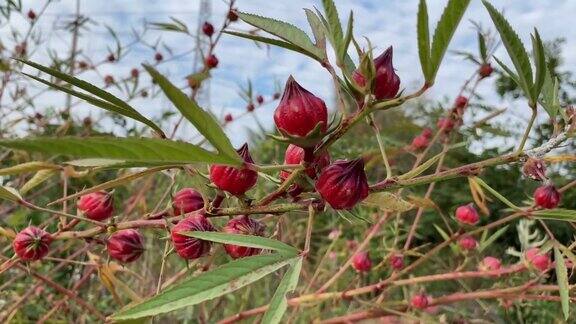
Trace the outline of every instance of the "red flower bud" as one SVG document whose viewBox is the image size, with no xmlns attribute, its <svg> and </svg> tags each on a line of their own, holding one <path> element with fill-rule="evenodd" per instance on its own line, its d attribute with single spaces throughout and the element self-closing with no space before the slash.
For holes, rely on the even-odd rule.
<svg viewBox="0 0 576 324">
<path fill-rule="evenodd" d="M 195 190 L 191 188 L 183 188 L 174 195 L 172 202 L 172 204 L 174 215 L 179 215 L 189 213 L 203 208 L 205 203 L 201 194 Z"/>
<path fill-rule="evenodd" d="M 288 134 L 292 136 L 299 136 L 303 137 L 307 135 L 319 124 L 321 125 L 321 131 L 325 133 L 327 125 L 327 109 L 323 100 L 317 97 L 302 87 L 290 76 L 286 83 L 284 93 L 274 115 L 274 121 L 280 132 Z"/>
<path fill-rule="evenodd" d="M 107 86 L 111 85 L 115 83 L 115 81 L 113 77 L 114 76 L 108 75 L 106 75 L 104 79 L 104 82 L 106 86 Z"/>
<path fill-rule="evenodd" d="M 450 118 L 442 118 L 437 121 L 437 126 L 444 134 L 448 133 L 454 128 L 455 124 L 455 122 Z"/>
<path fill-rule="evenodd" d="M 114 233 L 109 237 L 107 244 L 107 250 L 110 257 L 123 263 L 127 263 L 132 262 L 139 258 L 144 251 L 144 247 L 143 243 L 144 239 L 142 235 L 138 230 L 132 229 L 125 229 Z"/>
<path fill-rule="evenodd" d="M 535 158 L 529 157 L 524 164 L 522 170 L 524 175 L 536 181 L 543 181 L 546 177 L 546 167 L 543 161 Z"/>
<path fill-rule="evenodd" d="M 219 62 L 218 58 L 213 54 L 210 54 L 205 60 L 205 65 L 209 68 L 213 68 L 217 67 L 217 66 Z"/>
<path fill-rule="evenodd" d="M 213 35 L 214 31 L 214 26 L 210 23 L 208 22 L 204 22 L 203 27 L 202 25 L 202 30 L 205 35 L 209 37 L 210 37 Z"/>
<path fill-rule="evenodd" d="M 280 98 L 280 93 L 274 93 L 273 95 L 273 99 L 276 100 Z"/>
<path fill-rule="evenodd" d="M 264 99 L 262 95 L 258 95 L 256 98 L 257 103 L 261 105 L 264 101 Z"/>
<path fill-rule="evenodd" d="M 225 115 L 224 118 L 225 123 L 228 123 L 233 121 L 233 116 L 229 113 Z"/>
<path fill-rule="evenodd" d="M 78 63 L 78 67 L 81 69 L 85 69 L 88 68 L 88 63 L 85 61 L 81 61 Z"/>
<path fill-rule="evenodd" d="M 210 169 L 210 179 L 219 189 L 230 193 L 237 196 L 242 195 L 256 184 L 258 176 L 257 172 L 244 167 L 238 168 L 222 165 L 213 165 Z M 237 151 L 246 163 L 254 163 L 247 146 L 249 145 L 245 144 Z"/>
<path fill-rule="evenodd" d="M 425 137 L 430 139 L 431 138 L 433 137 L 433 133 L 431 129 L 429 128 L 424 128 L 421 133 L 421 135 Z"/>
<path fill-rule="evenodd" d="M 454 105 L 458 108 L 464 108 L 467 106 L 468 102 L 468 98 L 464 96 L 458 96 L 455 101 Z"/>
<path fill-rule="evenodd" d="M 464 205 L 457 208 L 455 214 L 457 221 L 464 224 L 473 225 L 477 224 L 479 220 L 479 215 L 474 206 L 471 202 L 470 204 Z"/>
<path fill-rule="evenodd" d="M 423 135 L 419 135 L 419 136 L 414 137 L 410 146 L 411 149 L 415 151 L 425 149 L 429 144 L 429 138 Z"/>
<path fill-rule="evenodd" d="M 158 53 L 155 53 L 154 59 L 158 62 L 162 61 L 163 60 L 163 56 L 160 52 L 156 52 Z"/>
<path fill-rule="evenodd" d="M 108 62 L 114 62 L 116 60 L 114 54 L 110 53 L 107 58 Z"/>
<path fill-rule="evenodd" d="M 542 254 L 539 248 L 531 248 L 525 252 L 525 256 L 526 260 L 530 263 L 530 265 L 537 269 L 541 271 L 544 271 L 550 268 L 551 264 L 551 262 L 550 257 L 546 254 Z"/>
<path fill-rule="evenodd" d="M 400 84 L 400 79 L 394 70 L 393 63 L 393 49 L 391 45 L 390 47 L 374 60 L 375 70 L 375 76 L 373 82 L 374 89 L 373 94 L 377 100 L 389 99 L 395 97 L 399 90 Z M 366 77 L 357 69 L 353 74 L 353 78 L 358 85 L 362 87 L 366 85 Z"/>
<path fill-rule="evenodd" d="M 31 20 L 35 20 L 37 16 L 36 17 L 36 13 L 32 10 L 30 9 L 27 14 L 28 18 Z"/>
<path fill-rule="evenodd" d="M 134 67 L 131 71 L 131 77 L 136 79 L 137 78 L 139 77 L 139 70 L 135 68 Z"/>
<path fill-rule="evenodd" d="M 561 196 L 560 192 L 552 185 L 545 185 L 541 186 L 534 191 L 534 198 L 536 205 L 542 208 L 548 209 L 552 209 L 557 207 L 560 202 Z"/>
<path fill-rule="evenodd" d="M 492 74 L 493 70 L 492 66 L 488 63 L 484 63 L 486 64 L 482 64 L 478 72 L 481 78 L 485 78 L 488 77 Z"/>
<path fill-rule="evenodd" d="M 372 266 L 372 262 L 369 256 L 368 252 L 360 252 L 356 254 L 355 254 L 353 258 L 352 264 L 354 268 L 357 272 L 369 272 Z"/>
<path fill-rule="evenodd" d="M 255 108 L 254 105 L 255 104 L 249 103 L 246 108 L 248 112 L 250 112 L 254 111 Z"/>
<path fill-rule="evenodd" d="M 404 259 L 402 254 L 395 254 L 391 256 L 389 261 L 391 266 L 394 270 L 401 270 L 404 266 Z"/>
<path fill-rule="evenodd" d="M 484 271 L 499 270 L 501 267 L 501 260 L 497 258 L 489 256 L 486 256 L 479 265 L 478 268 L 480 271 Z"/>
<path fill-rule="evenodd" d="M 180 221 L 179 223 L 174 226 L 171 232 L 171 238 L 175 249 L 179 256 L 185 259 L 195 259 L 204 255 L 210 251 L 211 246 L 211 242 L 187 236 L 179 233 L 181 232 L 196 231 L 215 231 L 215 229 L 208 219 L 203 215 L 194 215 Z"/>
<path fill-rule="evenodd" d="M 52 236 L 47 232 L 35 226 L 29 226 L 17 234 L 12 243 L 13 249 L 20 259 L 27 261 L 32 261 L 41 259 L 49 252 L 49 246 L 52 241 Z"/>
<path fill-rule="evenodd" d="M 101 221 L 111 217 L 114 211 L 113 201 L 113 197 L 105 191 L 98 191 L 81 196 L 77 203 L 77 208 L 88 218 L 94 220 Z"/>
<path fill-rule="evenodd" d="M 234 22 L 238 20 L 238 16 L 236 12 L 234 10 L 230 10 L 227 15 L 227 18 L 232 22 Z"/>
<path fill-rule="evenodd" d="M 413 308 L 420 309 L 424 309 L 428 307 L 430 300 L 430 298 L 425 294 L 416 294 L 411 298 L 411 302 L 410 303 Z"/>
<path fill-rule="evenodd" d="M 350 161 L 339 160 L 324 169 L 317 180 L 315 187 L 322 197 L 325 200 L 335 209 L 351 209 L 359 202 L 367 197 L 369 189 L 366 176 L 364 169 L 364 163 L 362 158 Z"/>
<path fill-rule="evenodd" d="M 265 225 L 259 221 L 251 218 L 246 215 L 241 215 L 229 220 L 223 229 L 223 232 L 231 234 L 239 234 L 246 235 L 263 236 L 265 227 Z M 243 257 L 255 255 L 260 253 L 261 249 L 248 247 L 229 244 L 225 244 L 224 247 L 228 255 L 235 259 Z"/>
<path fill-rule="evenodd" d="M 330 155 L 326 152 L 321 155 L 315 156 L 313 161 L 310 165 L 305 171 L 308 176 L 312 179 L 316 179 L 317 172 L 319 172 L 330 164 Z M 305 154 L 304 149 L 295 145 L 291 144 L 287 148 L 285 154 L 284 160 L 284 164 L 301 164 L 304 159 Z M 282 170 L 280 174 L 280 179 L 284 180 L 290 176 L 291 172 L 287 171 Z"/>
<path fill-rule="evenodd" d="M 477 241 L 473 237 L 465 235 L 458 240 L 458 245 L 464 250 L 472 250 L 476 249 L 477 245 L 478 245 Z"/>
</svg>

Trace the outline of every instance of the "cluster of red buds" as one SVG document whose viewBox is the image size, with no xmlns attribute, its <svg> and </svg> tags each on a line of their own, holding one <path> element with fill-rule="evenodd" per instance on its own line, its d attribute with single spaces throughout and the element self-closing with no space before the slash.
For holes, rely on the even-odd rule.
<svg viewBox="0 0 576 324">
<path fill-rule="evenodd" d="M 409 148 L 412 151 L 418 151 L 426 149 L 429 145 L 431 139 L 433 135 L 432 130 L 429 128 L 424 128 L 420 134 L 413 138 L 412 142 Z"/>
</svg>

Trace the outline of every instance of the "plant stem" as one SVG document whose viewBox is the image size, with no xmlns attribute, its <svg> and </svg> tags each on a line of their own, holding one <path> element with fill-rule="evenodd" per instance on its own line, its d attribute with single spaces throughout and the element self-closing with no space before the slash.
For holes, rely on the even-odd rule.
<svg viewBox="0 0 576 324">
<path fill-rule="evenodd" d="M 531 106 L 532 112 L 531 117 L 528 124 L 516 153 L 516 154 L 520 155 L 522 152 L 529 136 L 529 135 L 534 123 L 537 116 L 537 110 L 536 106 L 532 107 Z"/>
<path fill-rule="evenodd" d="M 62 216 L 69 218 L 78 220 L 88 222 L 101 227 L 104 228 L 108 227 L 108 225 L 109 224 L 98 221 L 70 214 L 37 206 L 29 202 L 24 200 L 20 200 L 19 203 L 23 206 L 27 207 L 27 208 L 52 214 Z"/>
<path fill-rule="evenodd" d="M 390 179 L 392 176 L 392 172 L 387 156 L 385 149 L 384 143 L 381 137 L 381 135 L 378 127 L 375 122 L 373 115 L 374 114 L 369 114 L 367 118 L 369 124 L 373 129 L 375 133 L 384 164 L 386 169 L 386 179 Z"/>
</svg>

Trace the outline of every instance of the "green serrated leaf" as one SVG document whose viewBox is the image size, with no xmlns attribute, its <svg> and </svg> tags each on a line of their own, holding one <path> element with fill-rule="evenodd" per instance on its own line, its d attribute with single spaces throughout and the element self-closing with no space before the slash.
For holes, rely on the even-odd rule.
<svg viewBox="0 0 576 324">
<path fill-rule="evenodd" d="M 446 51 L 459 23 L 461 20 L 471 0 L 449 0 L 436 27 L 431 46 L 430 58 L 431 68 L 428 82 L 433 82 L 440 66 Z"/>
<path fill-rule="evenodd" d="M 534 102 L 537 100 L 532 96 L 533 80 L 533 75 L 529 57 L 522 42 L 516 33 L 502 14 L 487 1 L 483 0 L 484 5 L 488 11 L 491 18 L 495 26 L 499 33 L 503 43 L 515 67 L 518 77 L 519 85 L 524 91 L 530 101 Z"/>
<path fill-rule="evenodd" d="M 315 45 L 319 48 L 324 49 L 326 48 L 326 36 L 324 28 L 321 21 L 318 17 L 312 10 L 308 9 L 304 9 L 310 26 L 314 36 L 316 43 Z"/>
<path fill-rule="evenodd" d="M 539 97 L 545 80 L 545 75 L 547 74 L 547 70 L 544 47 L 538 31 L 535 28 L 532 38 L 533 49 L 535 65 L 536 69 L 536 74 L 532 91 L 532 96 L 534 99 L 534 104 L 536 101 Z"/>
<path fill-rule="evenodd" d="M 262 36 L 245 33 L 232 31 L 223 31 L 223 33 L 252 40 L 280 47 L 300 53 L 308 56 L 314 59 L 318 59 L 314 54 L 304 50 L 303 49 L 288 42 L 282 40 L 270 38 Z"/>
<path fill-rule="evenodd" d="M 63 87 L 37 77 L 28 74 L 24 74 L 38 81 L 87 101 L 92 104 L 104 109 L 118 113 L 141 122 L 147 125 L 156 131 L 161 136 L 165 136 L 162 130 L 154 123 L 142 115 L 125 102 L 110 93 L 95 86 L 89 83 L 54 69 L 29 61 L 16 59 L 23 63 L 68 83 L 92 94 L 102 100 L 81 93 L 70 88 Z"/>
<path fill-rule="evenodd" d="M 353 23 L 354 21 L 353 16 L 353 12 L 351 11 L 349 16 L 346 33 L 342 42 L 341 46 L 338 50 L 338 59 L 339 65 L 343 65 L 342 62 L 344 62 L 346 57 L 349 45 L 353 36 Z"/>
<path fill-rule="evenodd" d="M 295 26 L 291 24 L 278 20 L 247 13 L 238 12 L 238 16 L 245 22 L 251 25 L 261 29 L 286 41 L 294 45 L 311 54 L 316 60 L 321 61 L 325 58 L 323 52 L 314 45 L 306 33 Z"/>
<path fill-rule="evenodd" d="M 558 99 L 559 85 L 558 78 L 552 79 L 549 69 L 546 66 L 546 71 L 544 77 L 544 83 L 542 89 L 542 96 L 540 102 L 542 106 L 546 111 L 552 120 L 555 119 L 560 109 L 559 98 Z"/>
<path fill-rule="evenodd" d="M 176 284 L 157 295 L 143 302 L 120 311 L 112 316 L 112 320 L 124 320 L 141 318 L 169 312 L 181 308 L 197 304 L 229 293 L 252 283 L 292 262 L 293 258 L 280 254 L 269 254 L 248 257 L 235 260 L 210 271 Z"/>
<path fill-rule="evenodd" d="M 419 55 L 421 67 L 424 76 L 427 82 L 431 81 L 431 72 L 430 51 L 429 28 L 428 15 L 426 1 L 424 0 L 420 0 L 418 8 L 417 19 L 417 38 Z"/>
<path fill-rule="evenodd" d="M 289 270 L 287 271 L 275 292 L 267 310 L 260 323 L 273 324 L 280 323 L 283 316 L 286 311 L 288 305 L 286 295 L 287 293 L 292 292 L 296 289 L 302 267 L 303 259 L 304 258 L 300 257 L 291 262 Z"/>
<path fill-rule="evenodd" d="M 483 34 L 479 32 L 478 31 L 478 36 L 477 34 L 478 39 L 479 53 L 483 63 L 486 63 L 488 58 L 487 49 L 485 39 Z"/>
<path fill-rule="evenodd" d="M 494 55 L 494 59 L 502 68 L 513 80 L 517 85 L 521 86 L 520 83 L 520 81 L 518 75 L 512 71 L 512 70 L 496 57 Z"/>
<path fill-rule="evenodd" d="M 85 138 L 71 137 L 47 138 L 40 137 L 36 138 L 12 139 L 0 139 L 0 146 L 32 152 L 38 152 L 48 154 L 58 154 L 67 155 L 78 158 L 99 158 L 131 162 L 133 166 L 148 166 L 152 164 L 166 165 L 179 164 L 188 164 L 198 162 L 214 163 L 236 165 L 237 161 L 223 155 L 219 155 L 192 144 L 162 139 L 138 138 L 91 137 Z"/>
<path fill-rule="evenodd" d="M 556 265 L 555 267 L 561 303 L 563 314 L 566 321 L 568 320 L 570 311 L 570 305 L 569 284 L 566 266 L 564 259 L 564 257 L 558 248 L 559 247 L 554 246 L 554 256 Z"/>
<path fill-rule="evenodd" d="M 331 0 L 322 0 L 322 2 L 328 25 L 329 34 L 331 35 L 332 44 L 335 50 L 341 48 L 343 40 L 343 33 L 337 9 L 333 1 Z"/>
<path fill-rule="evenodd" d="M 191 122 L 200 133 L 222 154 L 237 162 L 237 166 L 241 164 L 242 160 L 232 145 L 229 139 L 224 132 L 217 121 L 213 117 L 212 115 L 202 109 L 194 100 L 190 98 L 152 67 L 148 65 L 143 65 L 144 67 L 160 87 L 168 98 L 187 120 Z"/>
<path fill-rule="evenodd" d="M 290 256 L 295 256 L 300 252 L 295 248 L 280 241 L 264 237 L 250 235 L 234 234 L 216 232 L 196 231 L 190 231 L 188 232 L 181 232 L 180 234 L 205 240 L 226 244 L 232 244 L 237 245 L 268 250 L 272 250 L 287 254 Z"/>
<path fill-rule="evenodd" d="M 20 201 L 22 198 L 18 191 L 14 188 L 5 186 L 0 186 L 0 199 L 2 200 L 6 200 L 14 202 Z"/>
</svg>

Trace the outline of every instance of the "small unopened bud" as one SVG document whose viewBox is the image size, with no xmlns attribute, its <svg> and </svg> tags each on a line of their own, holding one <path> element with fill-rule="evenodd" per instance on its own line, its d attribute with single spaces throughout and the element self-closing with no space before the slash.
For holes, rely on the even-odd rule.
<svg viewBox="0 0 576 324">
<path fill-rule="evenodd" d="M 223 232 L 231 234 L 237 234 L 257 236 L 264 236 L 265 225 L 259 221 L 251 218 L 246 215 L 241 215 L 230 220 L 223 229 Z M 224 247 L 228 255 L 229 255 L 234 259 L 255 255 L 260 253 L 262 249 L 235 245 L 231 244 L 225 244 Z"/>
<path fill-rule="evenodd" d="M 352 265 L 357 272 L 366 272 L 370 271 L 372 266 L 372 262 L 369 256 L 368 252 L 358 252 L 358 253 L 354 255 L 352 263 Z"/>
<path fill-rule="evenodd" d="M 49 247 L 53 237 L 47 232 L 35 226 L 29 226 L 16 235 L 12 243 L 13 249 L 20 259 L 27 261 L 32 261 L 42 259 L 49 251 Z"/>
<path fill-rule="evenodd" d="M 401 270 L 404 266 L 404 258 L 402 254 L 394 254 L 389 258 L 390 266 L 395 270 Z"/>
<path fill-rule="evenodd" d="M 481 78 L 485 78 L 489 77 L 492 73 L 494 69 L 493 68 L 489 63 L 484 63 L 486 64 L 482 64 L 479 69 L 478 72 Z"/>
<path fill-rule="evenodd" d="M 214 31 L 214 26 L 210 23 L 208 22 L 204 22 L 203 27 L 202 25 L 202 30 L 205 35 L 209 37 L 210 37 L 213 35 Z"/>
<path fill-rule="evenodd" d="M 525 176 L 530 178 L 536 181 L 542 181 L 546 179 L 546 166 L 544 161 L 535 158 L 529 157 L 526 161 L 523 166 L 522 171 Z"/>
<path fill-rule="evenodd" d="M 154 59 L 158 62 L 162 61 L 163 60 L 163 56 L 160 52 L 156 52 L 158 53 L 155 53 Z"/>
<path fill-rule="evenodd" d="M 479 215 L 474 206 L 471 202 L 470 204 L 464 205 L 457 208 L 455 214 L 457 221 L 464 224 L 473 225 L 477 224 L 479 220 Z"/>
<path fill-rule="evenodd" d="M 362 158 L 350 161 L 340 159 L 324 169 L 318 178 L 315 187 L 322 197 L 333 209 L 351 209 L 368 196 L 369 189 L 366 176 L 364 169 L 364 163 Z"/>
<path fill-rule="evenodd" d="M 211 242 L 184 235 L 182 232 L 197 231 L 215 231 L 215 229 L 208 219 L 202 215 L 194 215 L 182 220 L 171 229 L 171 237 L 175 250 L 179 256 L 185 259 L 196 259 L 208 253 L 211 247 Z"/>
<path fill-rule="evenodd" d="M 179 215 L 188 213 L 202 209 L 204 206 L 204 201 L 202 195 L 197 191 L 191 188 L 183 188 L 174 195 L 172 202 L 172 206 L 174 215 Z"/>
<path fill-rule="evenodd" d="M 471 236 L 466 235 L 466 236 L 461 237 L 458 241 L 458 245 L 464 250 L 468 251 L 476 249 L 476 248 L 478 244 L 476 240 Z"/>
<path fill-rule="evenodd" d="M 430 302 L 430 297 L 425 294 L 416 294 L 411 298 L 410 305 L 414 308 L 419 309 L 423 309 L 427 308 Z"/>
<path fill-rule="evenodd" d="M 542 272 L 548 270 L 551 265 L 551 261 L 549 255 L 541 252 L 540 248 L 531 248 L 525 252 L 525 257 L 531 266 Z"/>
<path fill-rule="evenodd" d="M 258 176 L 256 171 L 243 167 L 238 168 L 224 165 L 214 165 L 210 167 L 210 180 L 221 190 L 226 191 L 234 195 L 238 196 L 242 195 L 256 184 Z M 254 163 L 249 151 L 247 143 L 240 148 L 237 151 L 246 163 Z"/>
<path fill-rule="evenodd" d="M 484 271 L 499 270 L 501 267 L 501 260 L 497 258 L 490 256 L 486 256 L 478 266 L 479 271 Z"/>
<path fill-rule="evenodd" d="M 37 18 L 36 13 L 32 10 L 30 9 L 27 14 L 28 18 L 31 20 L 35 20 Z"/>
<path fill-rule="evenodd" d="M 218 58 L 213 54 L 210 54 L 205 60 L 205 65 L 209 68 L 216 68 L 219 62 Z"/>
<path fill-rule="evenodd" d="M 114 211 L 113 201 L 113 197 L 108 193 L 104 191 L 98 191 L 81 196 L 77 204 L 77 208 L 88 218 L 94 220 L 101 221 L 111 217 Z"/>
<path fill-rule="evenodd" d="M 110 257 L 121 262 L 126 263 L 132 262 L 139 258 L 144 250 L 144 245 L 143 243 L 144 239 L 141 233 L 134 229 L 125 229 L 117 232 L 110 236 L 107 243 L 107 249 Z"/>
<path fill-rule="evenodd" d="M 541 186 L 534 191 L 534 200 L 537 206 L 547 209 L 551 209 L 555 208 L 559 205 L 561 198 L 561 193 L 556 189 L 554 185 L 549 184 L 547 185 Z"/>
</svg>

